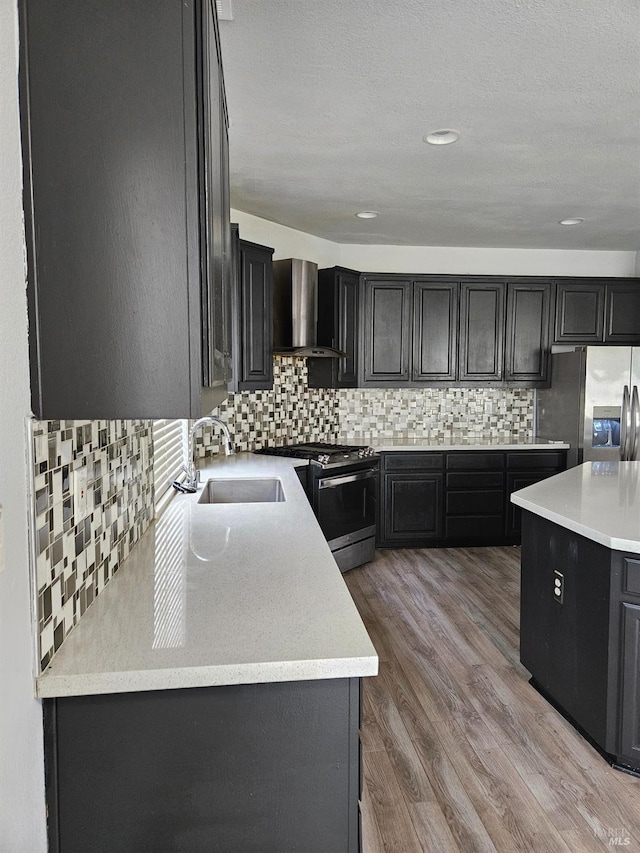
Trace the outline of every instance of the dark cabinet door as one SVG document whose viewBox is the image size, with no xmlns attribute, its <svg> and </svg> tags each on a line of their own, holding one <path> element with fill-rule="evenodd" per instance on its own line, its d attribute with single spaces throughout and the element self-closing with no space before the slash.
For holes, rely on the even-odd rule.
<svg viewBox="0 0 640 853">
<path fill-rule="evenodd" d="M 528 384 L 545 384 L 548 380 L 548 361 L 551 283 L 527 282 L 520 283 L 508 282 L 507 287 L 507 302 L 505 364 L 504 377 L 506 381 L 520 382 Z"/>
<path fill-rule="evenodd" d="M 554 339 L 556 343 L 603 343 L 604 305 L 605 289 L 602 283 L 585 281 L 559 282 L 556 289 L 555 322 Z"/>
<path fill-rule="evenodd" d="M 458 318 L 458 296 L 459 286 L 457 282 L 415 281 L 413 287 L 413 344 L 412 381 L 438 381 L 455 380 L 457 365 Z"/>
<path fill-rule="evenodd" d="M 504 303 L 504 282 L 481 282 L 462 282 L 460 294 L 460 348 L 458 378 L 462 381 L 482 381 L 501 380 L 503 371 Z"/>
<path fill-rule="evenodd" d="M 624 602 L 622 606 L 622 649 L 621 674 L 622 678 L 621 699 L 621 713 L 620 752 L 635 767 L 640 766 L 640 605 Z"/>
<path fill-rule="evenodd" d="M 318 277 L 318 308 L 317 341 L 318 345 L 336 348 L 346 353 L 345 358 L 308 358 L 308 383 L 310 387 L 330 387 L 337 388 L 358 387 L 359 280 L 360 274 L 356 271 L 335 267 L 320 270 Z"/>
<path fill-rule="evenodd" d="M 418 545 L 422 542 L 440 538 L 442 534 L 442 474 L 424 473 L 390 474 L 384 476 L 384 501 L 383 536 L 386 541 L 407 542 Z"/>
<path fill-rule="evenodd" d="M 640 281 L 627 284 L 609 284 L 606 288 L 606 304 L 604 338 L 606 343 L 635 344 L 640 343 Z"/>
<path fill-rule="evenodd" d="M 336 307 L 337 311 L 335 324 L 337 333 L 335 346 L 340 350 L 346 353 L 346 357 L 338 359 L 336 363 L 337 373 L 335 387 L 357 387 L 358 316 L 359 294 L 359 274 L 343 271 L 338 271 L 336 278 Z"/>
<path fill-rule="evenodd" d="M 238 373 L 237 390 L 265 390 L 273 387 L 272 321 L 272 292 L 273 288 L 272 267 L 273 249 L 245 241 L 240 240 L 238 244 L 238 275 L 240 327 L 240 340 L 236 343 L 240 356 L 236 362 Z"/>
<path fill-rule="evenodd" d="M 57 3 L 27 0 L 21 10 L 21 100 L 24 161 L 33 411 L 39 418 L 68 419 L 179 417 L 197 416 L 224 397 L 223 380 L 215 373 L 224 360 L 223 329 L 218 319 L 225 281 L 222 265 L 225 239 L 221 166 L 226 152 L 220 140 L 221 84 L 215 12 L 210 2 L 167 0 L 67 0 Z"/>
<path fill-rule="evenodd" d="M 518 506 L 510 502 L 510 496 L 514 492 L 534 484 L 552 475 L 549 473 L 518 473 L 508 472 L 507 477 L 506 512 L 506 535 L 508 539 L 516 539 L 521 536 L 522 528 L 522 509 Z"/>
<path fill-rule="evenodd" d="M 222 204 L 224 191 L 220 166 L 222 159 L 222 135 L 219 130 L 221 118 L 224 113 L 216 37 L 215 22 L 211 15 L 204 13 L 202 20 L 202 122 L 205 129 L 202 140 L 204 150 L 203 163 L 215 164 L 216 168 L 207 168 L 201 173 L 206 240 L 201 240 L 203 278 L 202 295 L 203 383 L 206 387 L 214 387 L 227 379 L 224 347 L 225 325 L 223 279 L 224 232 Z"/>
<path fill-rule="evenodd" d="M 362 283 L 364 299 L 363 326 L 363 383 L 396 385 L 408 381 L 410 374 L 409 366 L 411 326 L 411 282 L 407 280 L 380 280 L 366 277 Z"/>
</svg>

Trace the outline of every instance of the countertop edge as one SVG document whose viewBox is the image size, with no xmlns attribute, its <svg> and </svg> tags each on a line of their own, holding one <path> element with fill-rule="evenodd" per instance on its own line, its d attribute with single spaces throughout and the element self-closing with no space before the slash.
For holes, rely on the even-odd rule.
<svg viewBox="0 0 640 853">
<path fill-rule="evenodd" d="M 640 540 L 627 539 L 608 535 L 601 531 L 587 526 L 575 520 L 514 494 L 510 500 L 515 504 L 530 512 L 569 530 L 607 547 L 612 550 L 635 552 L 640 552 Z"/>
<path fill-rule="evenodd" d="M 36 678 L 36 697 L 40 699 L 174 689 L 330 679 L 374 676 L 378 674 L 379 660 L 377 655 L 352 658 L 259 663 L 255 664 L 236 664 L 151 670 L 134 670 L 127 672 L 111 672 L 73 675 L 58 675 L 50 671 Z"/>
<path fill-rule="evenodd" d="M 511 503 L 523 509 L 614 551 L 640 553 L 640 462 L 625 462 L 586 462 L 513 492 L 510 497 Z"/>
</svg>

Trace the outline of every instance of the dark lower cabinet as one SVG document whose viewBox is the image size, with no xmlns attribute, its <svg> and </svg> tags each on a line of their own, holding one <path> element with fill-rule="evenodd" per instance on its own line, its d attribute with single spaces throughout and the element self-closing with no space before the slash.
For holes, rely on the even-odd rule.
<svg viewBox="0 0 640 853">
<path fill-rule="evenodd" d="M 622 602 L 622 634 L 623 638 L 621 667 L 622 683 L 622 693 L 621 697 L 622 709 L 620 739 L 620 751 L 634 767 L 640 768 L 640 600 L 638 603 Z"/>
<path fill-rule="evenodd" d="M 442 474 L 433 473 L 387 474 L 383 477 L 384 498 L 384 540 L 388 543 L 406 543 L 416 547 L 440 538 L 442 534 Z"/>
<path fill-rule="evenodd" d="M 359 678 L 128 693 L 55 699 L 44 702 L 46 777 L 50 851 L 58 853 L 154 853 L 219 851 L 223 853 L 354 853 L 359 852 Z"/>
<path fill-rule="evenodd" d="M 519 544 L 521 532 L 521 510 L 509 502 L 512 492 L 558 473 L 566 468 L 566 450 L 496 451 L 470 451 L 443 451 L 383 452 L 381 465 L 382 477 L 377 546 L 383 547 L 470 546 L 508 544 Z"/>
<path fill-rule="evenodd" d="M 531 675 L 534 684 L 614 765 L 640 773 L 640 555 L 615 551 L 525 510 L 523 516 L 521 586 L 520 659 Z"/>
<path fill-rule="evenodd" d="M 567 452 L 563 450 L 550 451 L 512 451 L 506 454 L 506 504 L 505 509 L 507 542 L 519 543 L 521 536 L 522 510 L 510 501 L 511 493 L 531 485 L 565 470 L 567 462 Z"/>
</svg>

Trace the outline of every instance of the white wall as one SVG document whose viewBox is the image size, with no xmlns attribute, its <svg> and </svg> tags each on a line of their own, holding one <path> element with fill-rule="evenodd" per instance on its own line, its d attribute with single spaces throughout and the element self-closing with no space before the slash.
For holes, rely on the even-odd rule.
<svg viewBox="0 0 640 853">
<path fill-rule="evenodd" d="M 485 249 L 458 247 L 421 247 L 350 245 L 340 245 L 340 265 L 362 271 L 375 272 L 420 273 L 495 275 L 585 276 L 634 276 L 635 252 L 509 249 Z"/>
<path fill-rule="evenodd" d="M 640 274 L 640 264 L 634 252 L 508 249 L 483 249 L 459 247 L 433 247 L 338 244 L 232 209 L 232 221 L 239 223 L 241 238 L 275 248 L 274 258 L 297 257 L 316 262 L 321 267 L 338 265 L 361 271 L 374 272 L 504 275 L 613 276 L 629 277 Z"/>
<path fill-rule="evenodd" d="M 237 210 L 231 210 L 231 221 L 238 223 L 241 238 L 253 242 L 275 248 L 274 259 L 291 258 L 299 258 L 317 263 L 320 268 L 334 266 L 340 262 L 336 259 L 337 244 L 260 218 Z"/>
<path fill-rule="evenodd" d="M 13 0 L 1 0 L 0 5 L 0 188 L 0 373 L 0 503 L 3 507 L 4 525 L 4 570 L 0 572 L 0 850 L 5 853 L 38 853 L 46 849 L 41 705 L 34 697 L 27 518 L 28 514 L 25 420 L 29 415 L 28 343 L 22 218 L 21 165 L 17 89 L 17 9 Z"/>
</svg>

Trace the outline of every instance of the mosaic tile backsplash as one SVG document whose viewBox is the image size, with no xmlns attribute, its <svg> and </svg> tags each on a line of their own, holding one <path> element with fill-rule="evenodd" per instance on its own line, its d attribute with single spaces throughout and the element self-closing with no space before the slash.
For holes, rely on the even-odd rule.
<svg viewBox="0 0 640 853">
<path fill-rule="evenodd" d="M 308 373 L 306 359 L 283 356 L 274 356 L 274 386 L 272 390 L 249 392 L 230 393 L 226 402 L 212 412 L 227 423 L 238 451 L 249 451 L 262 448 L 268 444 L 279 445 L 306 440 L 311 441 L 339 441 L 339 429 L 338 402 L 335 390 L 309 388 L 307 382 Z M 216 427 L 206 428 L 196 438 L 197 455 L 201 457 L 221 450 L 220 432 Z"/>
<path fill-rule="evenodd" d="M 35 516 L 35 573 L 40 664 L 43 669 L 92 602 L 111 579 L 153 518 L 151 421 L 35 421 L 33 436 Z M 86 470 L 87 484 L 86 516 L 80 517 L 78 496 L 74 492 L 74 471 Z"/>
<path fill-rule="evenodd" d="M 473 388 L 413 388 L 409 389 L 342 389 L 336 392 L 341 439 L 346 443 L 357 443 L 359 436 L 372 434 L 382 438 L 412 438 L 447 439 L 464 436 L 475 437 L 491 436 L 508 439 L 529 438 L 533 435 L 534 391 L 529 389 Z"/>
</svg>

